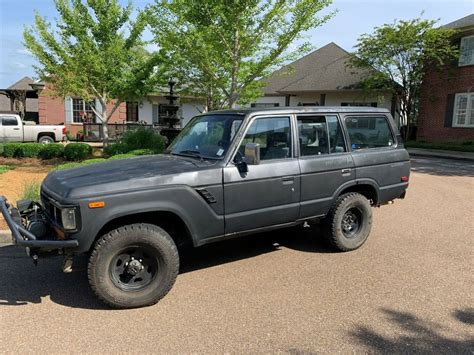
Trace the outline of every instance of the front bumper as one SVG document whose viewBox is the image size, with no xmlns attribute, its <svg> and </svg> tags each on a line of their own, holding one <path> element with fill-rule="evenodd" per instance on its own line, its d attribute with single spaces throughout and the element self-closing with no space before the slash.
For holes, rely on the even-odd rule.
<svg viewBox="0 0 474 355">
<path fill-rule="evenodd" d="M 9 206 L 5 197 L 0 195 L 0 209 L 3 216 L 12 234 L 13 240 L 16 245 L 25 247 L 30 248 L 59 249 L 68 248 L 73 248 L 78 247 L 79 244 L 77 240 L 68 240 L 46 239 L 37 239 L 35 235 L 34 235 L 23 227 L 22 225 L 15 222 L 10 213 Z"/>
</svg>

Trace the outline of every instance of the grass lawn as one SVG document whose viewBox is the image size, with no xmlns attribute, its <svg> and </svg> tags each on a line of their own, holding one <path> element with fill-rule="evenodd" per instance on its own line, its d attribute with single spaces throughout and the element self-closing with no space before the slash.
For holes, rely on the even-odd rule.
<svg viewBox="0 0 474 355">
<path fill-rule="evenodd" d="M 0 165 L 0 174 L 2 174 L 6 172 L 15 168 L 14 166 L 10 165 Z"/>
<path fill-rule="evenodd" d="M 436 143 L 412 141 L 405 142 L 405 146 L 409 148 L 416 148 L 433 149 L 453 151 L 468 152 L 474 152 L 474 142 L 464 142 L 460 143 L 456 142 Z"/>
</svg>

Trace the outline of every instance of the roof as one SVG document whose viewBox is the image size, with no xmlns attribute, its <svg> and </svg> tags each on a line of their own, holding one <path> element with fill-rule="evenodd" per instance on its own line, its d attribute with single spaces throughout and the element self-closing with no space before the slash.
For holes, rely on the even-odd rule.
<svg viewBox="0 0 474 355">
<path fill-rule="evenodd" d="M 367 76 L 368 71 L 362 69 L 347 67 L 351 54 L 333 42 L 332 42 L 314 51 L 292 63 L 287 65 L 276 71 L 266 80 L 267 84 L 264 88 L 264 95 L 288 94 L 296 92 L 313 91 L 326 91 L 349 90 L 357 88 L 362 80 Z"/>
<path fill-rule="evenodd" d="M 449 23 L 441 27 L 446 28 L 457 29 L 461 29 L 469 27 L 474 27 L 474 13 Z"/>
<path fill-rule="evenodd" d="M 260 108 L 250 108 L 234 109 L 215 111 L 204 113 L 205 114 L 227 114 L 232 113 L 246 115 L 244 114 L 257 113 L 266 113 L 266 114 L 275 112 L 279 114 L 286 113 L 291 114 L 296 113 L 317 113 L 321 112 L 328 113 L 389 113 L 389 110 L 385 108 L 378 108 L 358 106 L 298 106 L 294 107 L 282 107 Z"/>
<path fill-rule="evenodd" d="M 6 89 L 7 90 L 18 90 L 33 91 L 33 88 L 29 85 L 35 83 L 34 80 L 27 76 L 26 76 L 21 79 Z"/>
</svg>

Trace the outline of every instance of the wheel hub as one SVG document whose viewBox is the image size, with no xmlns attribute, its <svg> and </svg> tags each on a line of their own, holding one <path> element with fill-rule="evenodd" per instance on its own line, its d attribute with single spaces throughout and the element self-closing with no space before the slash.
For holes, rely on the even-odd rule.
<svg viewBox="0 0 474 355">
<path fill-rule="evenodd" d="M 133 259 L 128 264 L 126 268 L 126 272 L 131 275 L 134 276 L 138 274 L 144 267 L 142 264 L 139 260 Z"/>
<path fill-rule="evenodd" d="M 357 234 L 358 231 L 360 227 L 361 221 L 361 217 L 360 212 L 356 209 L 355 208 L 348 210 L 343 216 L 341 225 L 343 233 L 348 237 L 352 237 Z"/>
</svg>

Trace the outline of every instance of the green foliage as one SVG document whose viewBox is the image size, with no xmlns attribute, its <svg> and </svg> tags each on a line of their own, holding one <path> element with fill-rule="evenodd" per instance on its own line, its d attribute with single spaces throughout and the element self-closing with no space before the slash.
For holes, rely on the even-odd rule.
<svg viewBox="0 0 474 355">
<path fill-rule="evenodd" d="M 43 149 L 39 152 L 39 158 L 44 159 L 49 159 L 62 157 L 64 153 L 64 146 L 61 144 L 45 144 L 47 145 L 43 145 Z"/>
<path fill-rule="evenodd" d="M 41 144 L 37 143 L 4 143 L 3 146 L 3 151 L 2 156 L 9 158 L 34 158 L 39 156 L 39 155 L 46 145 Z"/>
<path fill-rule="evenodd" d="M 441 69 L 446 64 L 456 59 L 458 55 L 458 50 L 452 40 L 455 30 L 434 26 L 437 21 L 417 19 L 396 22 L 392 24 L 386 24 L 375 28 L 372 34 L 364 34 L 358 39 L 357 50 L 351 61 L 351 66 L 367 70 L 367 77 L 363 85 L 369 90 L 384 87 L 390 89 L 395 96 L 400 99 L 400 115 L 407 125 L 406 138 L 410 133 L 409 129 L 416 121 L 419 104 L 420 89 L 424 73 L 428 70 Z"/>
<path fill-rule="evenodd" d="M 110 145 L 104 149 L 104 153 L 109 156 L 128 153 L 134 151 L 139 151 L 139 154 L 134 155 L 158 154 L 163 152 L 165 145 L 165 138 L 158 133 L 151 129 L 140 127 L 136 129 L 127 131 L 117 143 Z"/>
<path fill-rule="evenodd" d="M 155 154 L 155 151 L 152 149 L 137 149 L 130 151 L 129 154 L 134 155 L 140 156 L 141 155 L 151 155 Z"/>
<path fill-rule="evenodd" d="M 91 107 L 104 125 L 108 121 L 121 102 L 138 98 L 150 92 L 156 81 L 157 56 L 150 56 L 143 48 L 144 43 L 141 38 L 146 25 L 145 15 L 141 12 L 132 15 L 133 9 L 130 2 L 126 7 L 122 7 L 119 0 L 95 0 L 91 1 L 69 0 L 54 0 L 58 15 L 54 28 L 38 14 L 35 17 L 35 26 L 25 28 L 23 33 L 25 45 L 39 63 L 35 68 L 39 77 L 47 82 L 54 95 L 61 97 L 70 96 L 79 96 L 89 101 L 97 97 L 100 105 Z M 107 104 L 113 105 L 113 109 L 107 111 Z M 104 134 L 105 141 L 109 138 Z"/>
<path fill-rule="evenodd" d="M 155 4 L 147 8 L 155 39 L 160 48 L 163 70 L 177 78 L 179 82 L 185 83 L 190 94 L 206 97 L 208 110 L 234 106 L 237 100 L 241 103 L 249 102 L 259 94 L 264 83 L 261 79 L 265 78 L 276 68 L 287 61 L 299 57 L 310 49 L 309 43 L 304 41 L 295 48 L 291 48 L 292 44 L 303 37 L 305 32 L 321 25 L 332 17 L 334 13 L 318 16 L 319 12 L 331 4 L 331 0 L 293 0 L 289 1 L 275 0 L 262 1 L 254 0 L 246 0 L 229 2 L 224 0 L 202 1 L 174 0 L 155 0 Z"/>
<path fill-rule="evenodd" d="M 78 167 L 86 166 L 92 164 L 100 163 L 110 161 L 135 157 L 140 155 L 153 154 L 153 151 L 144 149 L 145 150 L 135 150 L 134 153 L 118 154 L 111 157 L 107 159 L 103 158 L 100 158 L 85 160 L 81 162 L 71 162 L 62 164 L 55 167 L 54 170 L 63 170 Z"/>
<path fill-rule="evenodd" d="M 474 152 L 474 144 L 472 141 L 460 142 L 462 143 L 456 142 L 441 142 L 433 143 L 429 142 L 407 141 L 404 145 L 409 148 L 420 148 L 427 149 L 444 150 L 464 152 Z"/>
<path fill-rule="evenodd" d="M 107 160 L 116 160 L 129 158 L 137 156 L 137 155 L 131 153 L 127 153 L 125 154 L 119 154 L 111 157 Z"/>
<path fill-rule="evenodd" d="M 89 157 L 92 153 L 92 148 L 90 145 L 83 143 L 71 143 L 67 145 L 66 146 L 64 150 L 64 156 L 66 160 L 73 161 L 78 161 L 83 160 Z"/>
<path fill-rule="evenodd" d="M 23 143 L 7 143 L 3 144 L 3 151 L 2 155 L 5 157 L 10 158 L 18 156 L 20 149 L 20 148 Z"/>
<path fill-rule="evenodd" d="M 40 193 L 41 183 L 36 181 L 25 183 L 21 199 L 25 200 L 40 201 Z"/>
<path fill-rule="evenodd" d="M 0 165 L 0 174 L 2 174 L 10 170 L 14 169 L 14 166 L 8 165 Z"/>
</svg>

